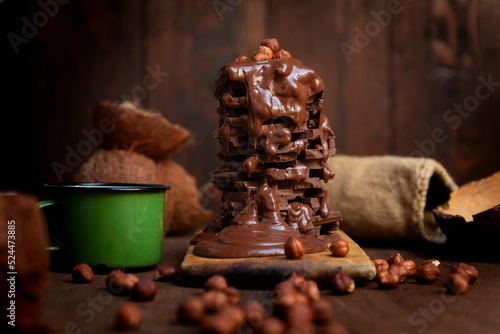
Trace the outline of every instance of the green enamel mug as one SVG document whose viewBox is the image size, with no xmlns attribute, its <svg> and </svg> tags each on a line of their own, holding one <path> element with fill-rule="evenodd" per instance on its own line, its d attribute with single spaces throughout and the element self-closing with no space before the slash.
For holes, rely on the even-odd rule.
<svg viewBox="0 0 500 334">
<path fill-rule="evenodd" d="M 63 183 L 59 184 L 45 184 L 43 188 L 46 199 L 38 204 L 44 209 L 47 218 L 51 242 L 52 260 L 54 266 L 66 269 L 80 263 L 85 263 L 93 267 L 114 268 L 137 268 L 154 266 L 161 260 L 162 250 L 165 198 L 166 191 L 171 187 L 164 185 L 113 183 Z"/>
</svg>

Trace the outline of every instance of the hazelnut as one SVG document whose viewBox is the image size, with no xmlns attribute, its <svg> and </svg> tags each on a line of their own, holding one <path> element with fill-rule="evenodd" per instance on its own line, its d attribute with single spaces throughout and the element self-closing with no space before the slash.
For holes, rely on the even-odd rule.
<svg viewBox="0 0 500 334">
<path fill-rule="evenodd" d="M 463 276 L 456 272 L 454 273 L 450 273 L 448 276 L 446 280 L 445 285 L 450 293 L 457 294 L 461 294 L 465 293 L 469 285 L 469 283 L 468 278 Z"/>
<path fill-rule="evenodd" d="M 271 49 L 273 54 L 278 52 L 280 49 L 279 43 L 276 38 L 266 38 L 268 39 L 264 39 L 261 44 L 263 46 L 265 46 Z"/>
<path fill-rule="evenodd" d="M 114 270 L 107 275 L 105 279 L 106 288 L 110 288 L 110 284 L 114 284 L 114 280 L 115 282 L 118 277 L 125 275 L 120 269 L 115 269 L 117 270 Z"/>
<path fill-rule="evenodd" d="M 205 314 L 205 305 L 203 299 L 199 297 L 191 297 L 184 300 L 179 306 L 177 312 L 178 317 L 180 321 L 184 322 L 193 323 L 197 323 L 201 321 Z"/>
<path fill-rule="evenodd" d="M 230 286 L 227 287 L 227 288 L 222 291 L 227 295 L 229 303 L 229 304 L 233 305 L 237 305 L 240 304 L 241 300 L 241 296 L 239 291 L 237 288 Z"/>
<path fill-rule="evenodd" d="M 273 316 L 263 319 L 262 324 L 255 329 L 254 333 L 259 334 L 285 334 L 287 330 L 287 326 L 285 322 L 282 320 L 274 316 Z"/>
<path fill-rule="evenodd" d="M 310 331 L 314 322 L 314 316 L 312 308 L 310 306 L 302 304 L 296 304 L 291 307 L 286 311 L 285 316 L 286 321 L 290 330 L 296 330 L 300 329 L 302 333 L 306 333 Z"/>
<path fill-rule="evenodd" d="M 285 254 L 288 259 L 297 259 L 303 257 L 304 253 L 305 253 L 305 249 L 301 241 L 296 238 L 292 237 L 285 242 L 284 248 Z"/>
<path fill-rule="evenodd" d="M 404 260 L 403 256 L 399 253 L 395 253 L 397 254 L 392 255 L 387 261 L 389 265 L 390 265 L 398 263 L 403 262 Z"/>
<path fill-rule="evenodd" d="M 235 62 L 241 62 L 246 61 L 249 59 L 244 55 L 240 55 L 239 57 L 235 59 Z"/>
<path fill-rule="evenodd" d="M 390 272 L 392 272 L 399 277 L 400 283 L 405 281 L 404 280 L 407 278 L 408 274 L 408 270 L 405 266 L 401 265 L 401 261 L 400 263 L 398 263 L 390 265 L 389 269 L 387 270 Z"/>
<path fill-rule="evenodd" d="M 267 61 L 268 59 L 266 54 L 262 53 L 254 52 L 251 58 L 254 61 Z"/>
<path fill-rule="evenodd" d="M 467 273 L 469 275 L 469 279 L 470 283 L 474 282 L 478 277 L 479 274 L 477 269 L 473 266 L 462 262 L 460 263 L 459 263 L 458 267 L 464 269 Z"/>
<path fill-rule="evenodd" d="M 338 274 L 333 277 L 331 283 L 333 290 L 333 292 L 337 294 L 346 294 L 351 293 L 354 291 L 355 287 L 355 283 L 353 279 L 346 275 Z"/>
<path fill-rule="evenodd" d="M 310 303 L 316 302 L 320 300 L 320 291 L 316 282 L 312 280 L 306 280 L 305 283 L 304 295 L 308 297 Z"/>
<path fill-rule="evenodd" d="M 204 289 L 207 291 L 212 290 L 225 290 L 228 286 L 227 281 L 223 276 L 219 275 L 215 275 L 207 279 L 204 285 Z"/>
<path fill-rule="evenodd" d="M 238 327 L 246 321 L 246 316 L 245 312 L 241 307 L 232 305 L 222 310 L 219 314 L 221 314 L 227 317 L 232 319 L 236 323 L 236 327 Z"/>
<path fill-rule="evenodd" d="M 333 310 L 331 305 L 328 301 L 324 300 L 319 300 L 312 304 L 312 307 L 314 315 L 314 319 L 317 324 L 324 325 L 330 323 L 333 317 Z"/>
<path fill-rule="evenodd" d="M 273 59 L 282 59 L 284 60 L 289 59 L 291 58 L 291 54 L 289 52 L 282 49 L 279 50 L 279 51 L 273 54 Z"/>
<path fill-rule="evenodd" d="M 230 306 L 215 314 L 207 316 L 202 320 L 200 328 L 202 333 L 219 333 L 223 334 L 230 333 L 236 333 L 238 327 L 244 323 L 245 319 L 245 313 L 240 307 Z"/>
<path fill-rule="evenodd" d="M 124 275 L 119 275 L 115 280 L 111 280 L 109 286 L 108 284 L 108 289 L 111 293 L 116 294 L 128 294 L 132 293 L 135 286 L 139 281 L 138 277 L 132 274 L 122 274 Z"/>
<path fill-rule="evenodd" d="M 203 295 L 202 298 L 207 312 L 217 312 L 221 310 L 226 307 L 229 303 L 229 299 L 228 297 L 224 292 L 216 290 L 210 290 Z"/>
<path fill-rule="evenodd" d="M 259 46 L 256 52 L 259 53 L 264 54 L 267 58 L 267 60 L 271 59 L 273 55 L 273 51 L 269 47 L 262 45 L 260 46 Z"/>
<path fill-rule="evenodd" d="M 295 304 L 299 304 L 310 305 L 311 302 L 309 297 L 303 293 L 299 293 L 299 292 L 295 294 Z"/>
<path fill-rule="evenodd" d="M 440 273 L 441 273 L 441 270 L 442 266 L 439 260 L 435 259 L 429 259 L 431 260 L 427 260 L 422 263 L 422 267 L 424 265 L 430 264 L 433 265 L 438 268 Z"/>
<path fill-rule="evenodd" d="M 157 270 L 156 274 L 156 278 L 160 281 L 164 282 L 168 282 L 175 281 L 178 276 L 178 271 L 175 267 L 171 266 L 165 266 L 167 267 L 162 267 Z"/>
<path fill-rule="evenodd" d="M 274 293 L 277 295 L 287 293 L 292 294 L 297 292 L 297 291 L 293 283 L 292 283 L 289 278 L 288 280 L 284 281 L 281 282 L 276 285 L 274 289 Z"/>
<path fill-rule="evenodd" d="M 343 239 L 339 239 L 334 241 L 333 241 L 331 245 L 330 244 L 329 249 L 333 256 L 340 257 L 344 257 L 348 254 L 349 250 L 349 246 L 347 241 Z"/>
<path fill-rule="evenodd" d="M 406 260 L 399 263 L 402 265 L 407 268 L 408 273 L 407 278 L 410 278 L 414 276 L 417 268 L 415 262 L 411 260 Z"/>
<path fill-rule="evenodd" d="M 392 271 L 386 270 L 387 271 L 382 271 L 378 274 L 377 275 L 377 283 L 380 289 L 394 289 L 399 285 L 400 281 L 400 277 L 396 273 Z"/>
<path fill-rule="evenodd" d="M 148 278 L 143 278 L 136 284 L 135 285 L 133 291 L 134 298 L 138 300 L 153 300 L 157 292 L 157 288 L 156 285 L 152 279 Z"/>
<path fill-rule="evenodd" d="M 372 261 L 374 263 L 376 270 L 377 274 L 382 271 L 384 271 L 388 269 L 389 267 L 389 265 L 386 260 L 380 259 L 376 259 Z"/>
<path fill-rule="evenodd" d="M 292 274 L 286 281 L 290 282 L 295 289 L 300 292 L 304 292 L 305 290 L 306 285 L 306 281 L 304 277 L 295 273 L 292 273 Z"/>
<path fill-rule="evenodd" d="M 74 282 L 79 283 L 88 283 L 92 282 L 94 278 L 94 274 L 91 268 L 91 267 L 86 264 L 78 264 L 73 268 L 72 273 L 72 277 Z"/>
<path fill-rule="evenodd" d="M 142 323 L 143 317 L 141 310 L 133 303 L 129 302 L 125 302 L 127 303 L 122 304 L 117 313 L 116 318 L 116 326 L 120 329 L 137 329 L 140 325 Z"/>
<path fill-rule="evenodd" d="M 427 263 L 417 268 L 416 272 L 415 273 L 415 277 L 419 283 L 431 283 L 435 281 L 440 277 L 441 273 L 439 267 L 434 264 L 430 263 Z"/>
<path fill-rule="evenodd" d="M 278 311 L 283 311 L 291 307 L 297 303 L 297 297 L 299 294 L 290 282 L 285 281 L 280 283 L 276 286 L 274 290 L 274 294 L 273 303 Z"/>
<path fill-rule="evenodd" d="M 226 317 L 219 314 L 213 314 L 215 315 L 210 315 L 203 318 L 201 322 L 200 329 L 200 333 L 213 334 L 219 334 L 234 333 L 238 329 L 233 326 L 235 322 L 231 319 Z"/>
<path fill-rule="evenodd" d="M 251 327 L 257 327 L 261 325 L 264 318 L 264 310 L 263 306 L 257 301 L 253 300 L 252 301 L 246 302 L 243 306 L 243 310 L 244 310 L 247 321 Z"/>
</svg>

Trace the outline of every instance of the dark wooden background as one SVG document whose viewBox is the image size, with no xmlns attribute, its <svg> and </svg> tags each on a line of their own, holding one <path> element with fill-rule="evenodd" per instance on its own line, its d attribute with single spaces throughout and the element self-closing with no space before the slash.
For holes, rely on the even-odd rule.
<svg viewBox="0 0 500 334">
<path fill-rule="evenodd" d="M 1 133 L 2 169 L 0 187 L 36 192 L 41 183 L 58 181 L 51 164 L 55 161 L 64 164 L 68 146 L 74 149 L 84 137 L 81 131 L 92 129 L 91 116 L 94 105 L 101 99 L 116 100 L 137 91 L 150 67 L 170 74 L 154 89 L 149 91 L 142 101 L 143 105 L 160 110 L 168 119 L 189 128 L 194 134 L 194 145 L 174 156 L 203 184 L 210 179 L 210 171 L 219 165 L 216 155 L 219 146 L 212 134 L 217 125 L 216 102 L 211 94 L 218 68 L 242 54 L 251 55 L 264 37 L 277 37 L 284 49 L 315 70 L 325 81 L 325 111 L 337 136 L 338 152 L 351 155 L 395 154 L 428 156 L 442 162 L 459 184 L 489 175 L 500 169 L 499 87 L 466 118 L 457 114 L 461 123 L 455 130 L 444 118 L 446 110 L 474 95 L 479 76 L 500 82 L 500 2 L 493 0 L 401 1 L 386 27 L 380 25 L 373 15 L 396 1 L 375 0 L 353 1 L 246 0 L 120 1 L 89 1 L 73 0 L 59 8 L 27 43 L 19 46 L 19 52 L 15 53 L 7 37 L 9 31 L 21 35 L 24 16 L 30 21 L 41 8 L 37 1 L 4 0 L 0 4 L 0 16 L 2 36 L 2 109 Z M 340 47 L 342 41 L 358 48 L 348 62 Z M 371 36 L 365 45 L 356 44 L 357 31 L 366 29 Z M 432 132 L 441 129 L 447 139 L 431 145 Z M 427 143 L 429 150 L 423 153 L 417 144 L 420 140 Z"/>
</svg>

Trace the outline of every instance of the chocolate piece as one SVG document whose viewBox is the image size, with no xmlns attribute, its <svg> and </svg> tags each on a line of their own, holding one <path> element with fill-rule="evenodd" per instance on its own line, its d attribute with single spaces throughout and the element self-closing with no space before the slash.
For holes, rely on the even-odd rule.
<svg viewBox="0 0 500 334">
<path fill-rule="evenodd" d="M 340 212 L 330 212 L 328 193 L 319 180 L 327 182 L 335 176 L 325 162 L 336 153 L 334 137 L 327 118 L 322 112 L 323 104 L 322 95 L 324 87 L 323 82 L 312 69 L 302 65 L 297 59 L 279 58 L 270 60 L 235 62 L 222 67 L 217 77 L 214 92 L 221 105 L 217 110 L 220 116 L 219 127 L 214 133 L 221 146 L 221 151 L 218 155 L 224 164 L 213 174 L 213 186 L 222 191 L 223 209 L 205 232 L 191 241 L 195 244 L 194 255 L 216 258 L 284 255 L 283 244 L 291 237 L 297 237 L 304 245 L 307 254 L 327 250 L 325 243 L 318 238 L 321 231 L 328 235 L 338 229 L 338 222 L 342 220 Z"/>
</svg>

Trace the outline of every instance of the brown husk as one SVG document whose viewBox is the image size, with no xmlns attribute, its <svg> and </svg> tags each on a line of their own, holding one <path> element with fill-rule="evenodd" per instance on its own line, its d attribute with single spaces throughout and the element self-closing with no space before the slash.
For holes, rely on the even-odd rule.
<svg viewBox="0 0 500 334">
<path fill-rule="evenodd" d="M 177 233 L 198 227 L 207 223 L 213 218 L 213 214 L 202 206 L 200 201 L 195 178 L 188 173 L 182 166 L 170 159 L 164 159 L 157 162 L 157 182 L 163 184 L 167 184 L 171 186 L 169 199 L 171 203 L 167 203 L 166 212 L 170 211 L 168 215 L 172 217 L 169 223 L 169 233 Z"/>
<path fill-rule="evenodd" d="M 105 182 L 128 183 L 141 183 L 154 184 L 156 180 L 156 161 L 141 154 L 130 151 L 118 150 L 100 150 L 96 152 L 78 169 L 73 177 L 73 182 Z"/>
<path fill-rule="evenodd" d="M 103 139 L 101 146 L 106 149 L 117 149 L 132 150 L 138 153 L 141 153 L 153 158 L 161 158 L 180 148 L 190 140 L 190 132 L 181 126 L 171 123 L 159 113 L 145 110 L 138 108 L 132 103 L 127 101 L 120 104 L 114 104 L 107 101 L 100 101 L 96 107 L 94 113 L 94 123 L 96 128 L 100 128 L 100 121 L 106 118 L 110 120 L 112 125 L 113 130 L 108 133 L 103 133 Z"/>
<path fill-rule="evenodd" d="M 500 171 L 491 176 L 477 181 L 471 182 L 463 186 L 451 194 L 450 200 L 445 204 L 433 210 L 434 215 L 439 226 L 448 237 L 448 242 L 460 242 L 466 240 L 475 240 L 483 243 L 488 240 L 497 240 L 500 236 Z"/>
</svg>

